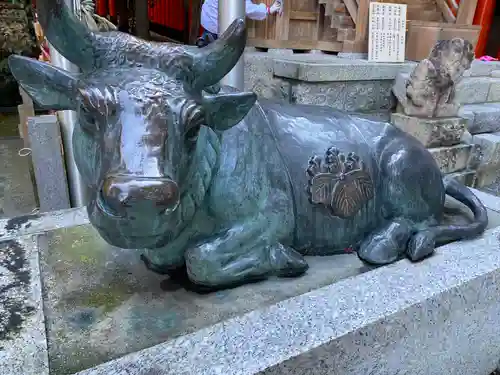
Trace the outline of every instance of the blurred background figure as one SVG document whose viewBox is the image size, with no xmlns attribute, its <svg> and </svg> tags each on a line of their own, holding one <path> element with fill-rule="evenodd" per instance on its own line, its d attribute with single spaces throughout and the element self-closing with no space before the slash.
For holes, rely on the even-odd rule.
<svg viewBox="0 0 500 375">
<path fill-rule="evenodd" d="M 218 38 L 218 0 L 205 0 L 202 7 L 200 23 L 203 29 L 203 32 L 201 36 L 197 41 L 197 47 L 204 47 Z M 275 0 L 273 4 L 270 7 L 263 3 L 257 4 L 253 3 L 252 0 L 245 0 L 246 14 L 247 17 L 253 20 L 261 21 L 266 19 L 268 15 L 279 13 L 281 14 L 283 6 L 283 0 Z"/>
</svg>

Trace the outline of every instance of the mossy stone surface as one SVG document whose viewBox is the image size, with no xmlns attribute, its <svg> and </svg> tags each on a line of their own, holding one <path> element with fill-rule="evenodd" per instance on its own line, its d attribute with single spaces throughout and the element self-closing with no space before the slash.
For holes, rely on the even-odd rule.
<svg viewBox="0 0 500 375">
<path fill-rule="evenodd" d="M 94 366 L 125 354 L 143 349 L 195 331 L 204 327 L 324 286 L 368 270 L 353 253 L 329 257 L 308 257 L 312 270 L 298 281 L 293 279 L 274 279 L 208 295 L 200 295 L 188 292 L 172 283 L 167 278 L 148 271 L 139 259 L 140 251 L 114 248 L 105 243 L 91 226 L 85 225 L 61 229 L 45 233 L 39 239 L 41 264 L 44 290 L 44 302 L 48 337 L 50 366 L 53 375 L 66 375 Z"/>
</svg>

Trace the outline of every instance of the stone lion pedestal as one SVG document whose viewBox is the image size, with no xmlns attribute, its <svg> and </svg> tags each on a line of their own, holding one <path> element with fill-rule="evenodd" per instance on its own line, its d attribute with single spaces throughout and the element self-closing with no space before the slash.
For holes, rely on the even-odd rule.
<svg viewBox="0 0 500 375">
<path fill-rule="evenodd" d="M 467 121 L 458 115 L 460 105 L 457 101 L 455 94 L 456 86 L 466 70 L 470 68 L 474 56 L 472 46 L 469 42 L 459 38 L 449 40 L 439 41 L 432 50 L 428 58 L 421 61 L 410 74 L 404 73 L 398 74 L 392 90 L 398 101 L 397 111 L 391 115 L 391 123 L 395 126 L 415 137 L 431 151 L 444 174 L 454 173 L 463 182 L 470 186 L 474 185 L 474 174 L 472 170 L 476 161 L 474 146 L 467 141 L 470 136 L 467 130 Z"/>
</svg>

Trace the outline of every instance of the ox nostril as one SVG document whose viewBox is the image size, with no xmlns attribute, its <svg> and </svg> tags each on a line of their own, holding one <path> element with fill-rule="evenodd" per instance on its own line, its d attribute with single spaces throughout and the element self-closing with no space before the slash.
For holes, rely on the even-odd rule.
<svg viewBox="0 0 500 375">
<path fill-rule="evenodd" d="M 104 180 L 101 190 L 101 208 L 109 214 L 116 216 L 123 216 L 127 213 L 140 211 L 149 212 L 153 210 L 159 213 L 168 213 L 174 211 L 179 204 L 180 196 L 178 185 L 173 180 L 167 179 L 153 179 L 124 176 L 115 176 Z"/>
<path fill-rule="evenodd" d="M 97 204 L 103 211 L 112 216 L 125 216 L 125 210 L 126 208 L 122 198 L 123 198 L 123 192 L 118 184 L 118 187 L 114 179 L 106 179 L 103 183 L 97 198 Z"/>
<path fill-rule="evenodd" d="M 140 198 L 153 203 L 159 211 L 172 211 L 176 209 L 179 203 L 180 198 L 178 186 L 175 182 L 170 180 L 171 181 L 161 181 L 148 183 L 141 187 L 139 192 L 137 192 L 139 200 Z"/>
</svg>

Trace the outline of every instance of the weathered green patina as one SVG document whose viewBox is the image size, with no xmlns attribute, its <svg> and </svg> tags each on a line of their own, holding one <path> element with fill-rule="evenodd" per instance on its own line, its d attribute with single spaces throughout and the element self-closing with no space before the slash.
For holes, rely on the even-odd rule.
<svg viewBox="0 0 500 375">
<path fill-rule="evenodd" d="M 256 101 L 256 95 L 225 87 L 218 92 L 217 84 L 239 59 L 247 42 L 244 20 L 236 20 L 218 40 L 204 48 L 146 42 L 119 32 L 98 33 L 89 31 L 72 16 L 61 0 L 39 0 L 39 18 L 48 39 L 62 54 L 82 69 L 82 75 L 74 75 L 47 64 L 20 57 L 11 58 L 10 65 L 14 75 L 36 102 L 48 109 L 78 111 L 79 123 L 73 134 L 75 158 L 80 172 L 94 193 L 88 207 L 90 220 L 107 242 L 118 247 L 146 249 L 143 258 L 149 269 L 167 274 L 198 290 L 211 290 L 276 276 L 284 277 L 299 276 L 308 269 L 304 254 L 323 255 L 355 250 L 360 258 L 368 263 L 381 265 L 393 262 L 405 255 L 416 262 L 431 254 L 437 244 L 475 236 L 483 232 L 488 222 L 485 208 L 469 189 L 455 181 L 445 181 L 431 155 L 417 140 L 388 124 L 359 118 L 325 107 L 281 105 Z M 474 212 L 475 219 L 470 225 L 440 225 L 446 193 L 463 202 Z"/>
</svg>

